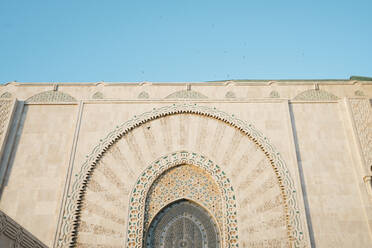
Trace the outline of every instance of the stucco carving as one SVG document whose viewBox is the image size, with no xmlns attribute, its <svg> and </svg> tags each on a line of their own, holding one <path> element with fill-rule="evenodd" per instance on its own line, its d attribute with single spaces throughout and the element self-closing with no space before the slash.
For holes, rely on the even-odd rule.
<svg viewBox="0 0 372 248">
<path fill-rule="evenodd" d="M 31 234 L 28 232 L 17 223 L 4 213 L 0 210 L 0 238 L 1 244 L 6 245 L 10 245 L 7 247 L 22 248 L 46 248 L 48 247 Z"/>
<path fill-rule="evenodd" d="M 234 92 L 230 91 L 228 91 L 225 96 L 225 98 L 236 98 L 236 96 Z"/>
<path fill-rule="evenodd" d="M 169 115 L 182 114 L 184 113 L 201 115 L 220 120 L 238 129 L 254 142 L 260 150 L 264 153 L 271 165 L 275 173 L 280 189 L 281 194 L 280 198 L 284 203 L 286 215 L 285 219 L 290 242 L 293 247 L 306 247 L 306 243 L 305 236 L 303 232 L 303 224 L 298 205 L 295 186 L 286 165 L 280 155 L 264 136 L 250 124 L 238 119 L 233 115 L 220 111 L 215 108 L 186 103 L 184 104 L 175 104 L 159 108 L 142 114 L 124 123 L 108 134 L 93 150 L 87 157 L 87 161 L 83 164 L 79 173 L 75 175 L 65 207 L 64 213 L 58 239 L 57 247 L 65 247 L 73 244 L 74 237 L 80 209 L 81 205 L 81 199 L 84 194 L 87 182 L 95 166 L 103 155 L 115 142 L 135 128 L 149 121 Z M 162 160 L 167 161 L 164 166 L 168 166 L 172 165 L 172 156 L 168 156 Z M 264 204 L 270 206 L 277 203 L 269 203 Z M 201 163 L 196 160 L 196 164 Z M 134 229 L 138 232 L 143 231 Z M 139 197 L 144 194 L 138 194 Z M 142 224 L 141 220 L 137 220 Z"/>
<path fill-rule="evenodd" d="M 331 93 L 328 92 L 323 90 L 310 89 L 303 92 L 302 92 L 295 97 L 294 100 L 311 101 L 323 101 L 334 100 L 338 100 L 339 98 Z"/>
<path fill-rule="evenodd" d="M 92 97 L 92 99 L 103 99 L 104 97 L 103 93 L 98 91 L 99 92 L 94 93 Z"/>
<path fill-rule="evenodd" d="M 273 98 L 279 98 L 280 96 L 280 94 L 276 91 L 274 90 L 270 92 L 270 97 Z"/>
<path fill-rule="evenodd" d="M 10 117 L 12 104 L 12 100 L 8 100 L 2 99 L 4 100 L 0 100 L 0 142 L 2 142 L 4 138 L 4 134 L 6 131 L 5 129 Z"/>
<path fill-rule="evenodd" d="M 38 102 L 76 102 L 77 100 L 73 97 L 66 93 L 58 91 L 52 90 L 51 91 L 47 91 L 39 93 L 33 96 L 32 96 L 26 100 L 27 103 Z"/>
<path fill-rule="evenodd" d="M 166 99 L 206 99 L 208 98 L 204 95 L 196 91 L 190 90 L 181 90 L 183 91 L 178 91 L 167 96 Z"/>
<path fill-rule="evenodd" d="M 372 111 L 368 99 L 350 99 L 350 104 L 356 129 L 357 130 L 357 134 L 361 147 L 364 161 L 368 171 L 372 170 L 371 169 L 372 163 Z"/>
<path fill-rule="evenodd" d="M 142 91 L 138 96 L 137 98 L 140 99 L 148 99 L 149 98 L 149 94 L 145 91 Z"/>
<path fill-rule="evenodd" d="M 364 96 L 364 92 L 361 90 L 357 90 L 354 92 L 355 96 Z"/>
<path fill-rule="evenodd" d="M 0 98 L 11 98 L 12 96 L 12 94 L 8 92 L 3 92 L 5 93 L 1 94 Z"/>
</svg>

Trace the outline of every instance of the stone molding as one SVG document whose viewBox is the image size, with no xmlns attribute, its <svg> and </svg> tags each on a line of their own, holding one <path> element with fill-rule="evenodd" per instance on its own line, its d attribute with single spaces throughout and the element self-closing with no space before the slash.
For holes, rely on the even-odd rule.
<svg viewBox="0 0 372 248">
<path fill-rule="evenodd" d="M 26 100 L 26 103 L 43 102 L 76 102 L 77 100 L 73 97 L 66 93 L 55 90 L 52 90 L 48 91 L 42 92 L 32 96 Z"/>
<path fill-rule="evenodd" d="M 310 101 L 321 101 L 338 100 L 339 98 L 331 93 L 327 92 L 328 91 L 314 89 L 310 89 L 302 92 L 296 96 L 293 100 Z"/>
<path fill-rule="evenodd" d="M 152 110 L 139 115 L 117 127 L 104 138 L 100 140 L 99 144 L 93 148 L 92 152 L 87 157 L 86 162 L 82 165 L 79 173 L 75 175 L 64 208 L 62 223 L 58 233 L 56 247 L 66 247 L 73 246 L 79 218 L 82 199 L 88 181 L 97 163 L 104 154 L 115 142 L 135 128 L 149 121 L 166 116 L 178 114 L 193 114 L 206 116 L 215 119 L 220 120 L 236 128 L 249 137 L 265 155 L 268 159 L 277 177 L 278 183 L 280 187 L 285 206 L 287 227 L 289 239 L 293 247 L 308 247 L 308 242 L 304 230 L 304 215 L 300 213 L 294 182 L 286 165 L 280 155 L 266 137 L 252 125 L 225 112 L 210 107 L 189 103 L 175 104 L 158 108 Z"/>
<path fill-rule="evenodd" d="M 364 175 L 363 180 L 365 183 L 367 191 L 370 197 L 372 197 L 372 177 L 370 174 L 369 176 L 365 176 Z"/>
<path fill-rule="evenodd" d="M 18 248 L 47 248 L 47 246 L 45 245 L 39 240 L 30 233 L 23 228 L 11 218 L 1 211 L 0 210 L 0 238 L 2 238 L 1 236 L 4 236 L 11 241 L 12 245 L 11 247 Z"/>
</svg>

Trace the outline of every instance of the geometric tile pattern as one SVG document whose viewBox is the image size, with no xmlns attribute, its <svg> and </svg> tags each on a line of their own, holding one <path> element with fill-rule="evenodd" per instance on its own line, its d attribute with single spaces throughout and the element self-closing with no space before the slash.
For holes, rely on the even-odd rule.
<svg viewBox="0 0 372 248">
<path fill-rule="evenodd" d="M 144 230 L 147 230 L 152 220 L 159 211 L 171 203 L 181 199 L 188 199 L 199 204 L 209 210 L 221 228 L 223 224 L 222 201 L 220 189 L 211 176 L 202 169 L 192 165 L 180 165 L 166 171 L 153 183 L 147 195 L 146 201 Z"/>
<path fill-rule="evenodd" d="M 130 198 L 129 215 L 127 247 L 136 248 L 142 247 L 144 230 L 144 226 L 148 226 L 145 217 L 146 210 L 145 206 L 146 196 L 150 192 L 150 198 L 152 193 L 150 188 L 156 180 L 158 176 L 169 170 L 171 174 L 177 174 L 188 167 L 178 165 L 187 164 L 191 164 L 200 167 L 193 172 L 205 171 L 211 178 L 205 182 L 212 184 L 211 191 L 223 192 L 221 198 L 222 210 L 215 206 L 215 213 L 220 220 L 222 227 L 222 235 L 224 247 L 238 247 L 238 233 L 237 214 L 234 190 L 229 180 L 219 166 L 215 164 L 210 160 L 204 156 L 184 151 L 180 151 L 163 157 L 152 164 L 144 171 L 138 180 L 134 188 Z M 196 198 L 197 202 L 205 202 L 207 205 L 207 195 L 203 200 L 199 194 L 199 201 L 197 196 L 192 196 L 193 185 L 189 185 L 190 191 L 188 195 Z M 168 179 L 168 173 L 165 173 L 165 179 Z M 198 192 L 203 194 L 203 189 Z M 160 183 L 164 182 L 160 177 Z M 214 181 L 218 184 L 218 189 L 216 186 Z M 156 205 L 166 206 L 160 203 Z M 183 194 L 182 191 L 177 194 Z M 152 217 L 154 213 L 150 213 Z M 177 169 L 172 170 L 174 167 Z M 175 200 L 177 198 L 173 196 Z"/>
</svg>

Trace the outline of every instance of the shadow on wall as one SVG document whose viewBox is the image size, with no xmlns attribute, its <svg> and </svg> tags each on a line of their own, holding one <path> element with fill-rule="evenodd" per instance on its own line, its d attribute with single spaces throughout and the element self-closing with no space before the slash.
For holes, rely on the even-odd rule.
<svg viewBox="0 0 372 248">
<path fill-rule="evenodd" d="M 293 109 L 291 104 L 289 104 L 289 109 L 293 130 L 294 140 L 295 146 L 298 165 L 299 171 L 299 173 L 303 195 L 304 202 L 306 215 L 307 222 L 309 233 L 310 240 L 311 244 L 311 247 L 314 248 L 316 247 L 315 243 L 314 234 L 312 226 L 312 222 L 309 209 L 309 204 L 308 200 L 306 186 L 303 171 L 302 161 L 298 142 L 296 125 L 295 118 L 293 113 Z"/>
<path fill-rule="evenodd" d="M 28 110 L 28 106 L 23 104 L 25 103 L 23 102 L 18 102 L 11 125 L 11 129 L 8 137 L 6 141 L 3 141 L 10 145 L 9 149 L 10 150 L 6 151 L 10 153 L 7 163 L 4 163 L 7 168 L 4 174 L 4 178 L 2 179 L 2 183 L 0 191 L 0 200 L 1 200 L 3 193 L 4 188 L 8 185 L 9 177 L 10 177 L 14 162 L 14 159 L 17 152 L 20 139 L 23 132 L 24 124 L 27 114 Z"/>
</svg>

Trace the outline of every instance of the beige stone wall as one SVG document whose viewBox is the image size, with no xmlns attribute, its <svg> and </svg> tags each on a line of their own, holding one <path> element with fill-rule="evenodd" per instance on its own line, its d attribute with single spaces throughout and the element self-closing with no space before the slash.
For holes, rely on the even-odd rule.
<svg viewBox="0 0 372 248">
<path fill-rule="evenodd" d="M 360 116 L 370 115 L 372 109 L 368 99 L 372 97 L 372 86 L 371 82 L 343 81 L 297 82 L 240 82 L 189 84 L 120 84 L 98 83 L 79 85 L 28 84 L 12 83 L 0 87 L 0 95 L 7 92 L 21 103 L 34 95 L 44 92 L 39 103 L 26 102 L 24 108 L 20 108 L 21 116 L 19 123 L 15 120 L 11 129 L 16 130 L 16 135 L 12 146 L 0 202 L 0 209 L 6 213 L 47 245 L 57 247 L 65 218 L 64 211 L 74 182 L 87 158 L 98 144 L 112 131 L 126 121 L 157 108 L 185 102 L 220 110 L 253 125 L 273 145 L 283 160 L 293 180 L 304 233 L 304 246 L 329 247 L 369 247 L 371 243 L 372 207 L 368 178 L 371 174 L 369 157 L 372 128 L 369 117 L 360 120 Z M 155 160 L 172 152 L 184 150 L 204 155 L 221 166 L 231 180 L 236 193 L 238 210 L 239 240 L 241 247 L 264 247 L 277 244 L 288 245 L 288 239 L 281 207 L 271 207 L 280 191 L 270 164 L 252 141 L 235 128 L 221 121 L 193 114 L 180 114 L 157 119 L 139 126 L 121 139 L 107 151 L 98 164 L 88 185 L 82 216 L 84 223 L 79 233 L 78 243 L 82 247 L 91 247 L 95 244 L 121 246 L 125 243 L 129 196 L 141 172 Z M 363 101 L 362 115 L 355 102 L 351 100 Z M 266 163 L 264 172 L 258 173 L 261 163 Z M 170 99 L 166 97 L 172 94 L 183 99 Z M 65 93 L 74 98 L 69 98 L 59 93 Z M 268 209 L 258 213 L 257 209 Z"/>
<path fill-rule="evenodd" d="M 304 176 L 304 183 L 306 188 L 312 226 L 314 231 L 315 243 L 318 247 L 367 247 L 370 243 L 370 233 L 361 202 L 358 186 L 358 181 L 362 180 L 362 177 L 355 174 L 355 170 L 358 165 L 352 161 L 346 133 L 349 130 L 345 130 L 340 108 L 344 107 L 342 102 L 338 103 L 300 104 L 292 104 L 294 114 L 299 152 L 299 157 Z"/>
<path fill-rule="evenodd" d="M 7 176 L 1 198 L 0 208 L 21 225 L 32 233 L 48 246 L 52 246 L 60 209 L 70 156 L 76 118 L 76 105 L 26 105 L 24 109 L 17 135 L 12 157 L 10 163 Z"/>
</svg>

